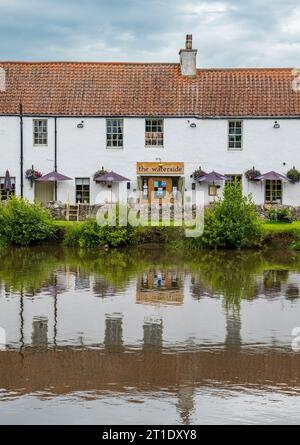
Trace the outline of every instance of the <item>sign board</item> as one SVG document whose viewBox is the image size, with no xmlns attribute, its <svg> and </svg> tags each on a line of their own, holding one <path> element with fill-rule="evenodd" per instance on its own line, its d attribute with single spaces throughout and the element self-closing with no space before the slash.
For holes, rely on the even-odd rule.
<svg viewBox="0 0 300 445">
<path fill-rule="evenodd" d="M 155 175 L 166 176 L 175 175 L 179 176 L 184 175 L 184 162 L 163 162 L 159 163 L 143 162 L 137 162 L 137 175 L 143 175 L 148 176 Z"/>
</svg>

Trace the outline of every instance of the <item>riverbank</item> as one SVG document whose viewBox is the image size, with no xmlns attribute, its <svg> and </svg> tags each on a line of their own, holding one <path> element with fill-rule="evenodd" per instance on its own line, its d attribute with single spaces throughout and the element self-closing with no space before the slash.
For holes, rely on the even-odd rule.
<svg viewBox="0 0 300 445">
<path fill-rule="evenodd" d="M 211 209 L 205 209 L 203 232 L 200 223 L 198 229 L 193 232 L 193 228 L 182 225 L 176 225 L 174 221 L 164 224 L 161 220 L 156 227 L 150 224 L 135 227 L 129 224 L 125 226 L 117 224 L 119 212 L 117 210 L 116 219 L 112 224 L 99 225 L 94 217 L 81 222 L 72 222 L 53 219 L 47 210 L 38 204 L 14 197 L 7 201 L 6 205 L 0 208 L 0 246 L 18 245 L 23 246 L 34 245 L 46 242 L 50 242 L 70 247 L 89 248 L 108 248 L 141 246 L 147 244 L 162 244 L 189 250 L 242 249 L 260 249 L 270 246 L 277 248 L 292 248 L 300 250 L 300 222 L 266 222 L 260 218 L 251 199 L 241 195 L 241 191 L 238 184 L 226 188 L 223 200 L 216 202 Z"/>
<path fill-rule="evenodd" d="M 269 222 L 261 221 L 261 226 L 263 234 L 260 248 L 271 247 L 278 249 L 292 248 L 296 250 L 300 250 L 300 221 L 296 221 L 291 223 L 287 223 Z M 186 238 L 182 227 L 144 227 L 136 228 L 134 232 L 134 238 L 128 244 L 134 245 L 155 244 L 170 244 L 174 247 L 183 247 L 186 245 L 193 247 L 193 238 Z M 85 226 L 86 222 L 58 221 L 54 221 L 54 225 L 57 230 L 56 242 L 71 246 L 76 247 L 79 234 Z M 115 231 L 117 235 L 119 228 L 111 228 L 112 233 Z M 96 242 L 95 245 L 85 247 L 96 247 Z M 198 249 L 199 244 L 195 243 Z"/>
</svg>

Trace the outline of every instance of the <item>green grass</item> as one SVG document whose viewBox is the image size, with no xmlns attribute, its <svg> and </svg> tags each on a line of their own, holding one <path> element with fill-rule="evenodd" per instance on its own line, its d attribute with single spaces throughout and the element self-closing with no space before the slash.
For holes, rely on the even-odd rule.
<svg viewBox="0 0 300 445">
<path fill-rule="evenodd" d="M 270 233 L 283 232 L 292 232 L 299 231 L 300 233 L 300 221 L 295 221 L 291 223 L 266 222 L 264 222 L 263 225 L 264 230 L 265 230 Z"/>
<path fill-rule="evenodd" d="M 266 222 L 262 223 L 264 229 L 268 232 L 288 232 L 299 231 L 300 233 L 300 221 L 295 221 L 291 223 Z M 57 228 L 61 229 L 68 228 L 73 226 L 77 226 L 81 224 L 85 221 L 73 221 L 55 220 L 54 223 Z"/>
<path fill-rule="evenodd" d="M 62 229 L 74 226 L 79 225 L 83 223 L 83 221 L 78 221 L 80 222 L 74 221 L 56 220 L 54 220 L 54 224 L 58 229 Z"/>
</svg>

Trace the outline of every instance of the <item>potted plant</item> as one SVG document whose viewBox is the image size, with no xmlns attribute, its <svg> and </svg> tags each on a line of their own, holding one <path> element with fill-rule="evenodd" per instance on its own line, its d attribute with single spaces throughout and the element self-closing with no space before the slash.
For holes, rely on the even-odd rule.
<svg viewBox="0 0 300 445">
<path fill-rule="evenodd" d="M 293 165 L 293 168 L 288 171 L 287 174 L 288 179 L 293 183 L 296 183 L 300 181 L 300 173 Z"/>
<path fill-rule="evenodd" d="M 102 167 L 102 169 L 97 171 L 93 176 L 94 181 L 95 181 L 97 177 L 102 176 L 108 173 L 108 171 L 103 168 L 105 167 Z"/>
<path fill-rule="evenodd" d="M 42 177 L 42 173 L 39 171 L 34 169 L 33 165 L 32 168 L 27 170 L 25 173 L 26 180 L 27 179 L 31 181 L 31 186 L 33 186 L 34 181 L 39 178 Z"/>
<path fill-rule="evenodd" d="M 201 167 L 200 167 L 196 170 L 195 170 L 191 176 L 194 180 L 196 180 L 200 178 L 206 174 L 207 173 L 203 171 Z"/>
<path fill-rule="evenodd" d="M 254 168 L 247 170 L 245 173 L 245 177 L 246 175 L 247 180 L 252 181 L 257 181 L 257 177 L 261 176 L 261 172 L 253 167 Z"/>
</svg>

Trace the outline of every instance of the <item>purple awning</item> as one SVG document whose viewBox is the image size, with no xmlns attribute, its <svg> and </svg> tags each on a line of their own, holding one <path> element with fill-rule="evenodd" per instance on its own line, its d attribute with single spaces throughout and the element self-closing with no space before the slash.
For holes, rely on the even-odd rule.
<svg viewBox="0 0 300 445">
<path fill-rule="evenodd" d="M 273 171 L 271 171 L 255 178 L 257 180 L 280 180 L 289 181 L 288 177 L 286 176 Z"/>
<path fill-rule="evenodd" d="M 4 191 L 9 192 L 11 192 L 13 188 L 12 187 L 11 178 L 8 170 L 7 170 L 5 175 L 3 189 L 4 187 Z"/>
<path fill-rule="evenodd" d="M 68 177 L 57 172 L 52 172 L 48 174 L 43 176 L 42 177 L 37 179 L 38 182 L 58 182 L 72 180 L 72 178 Z"/>
<path fill-rule="evenodd" d="M 226 177 L 223 175 L 214 171 L 213 171 L 210 173 L 206 174 L 198 179 L 199 182 L 211 182 L 222 181 L 226 180 Z"/>
<path fill-rule="evenodd" d="M 100 175 L 97 177 L 95 179 L 96 182 L 110 182 L 115 183 L 122 182 L 126 182 L 131 181 L 129 179 L 122 176 L 112 171 L 113 172 L 108 173 L 104 175 Z"/>
</svg>

